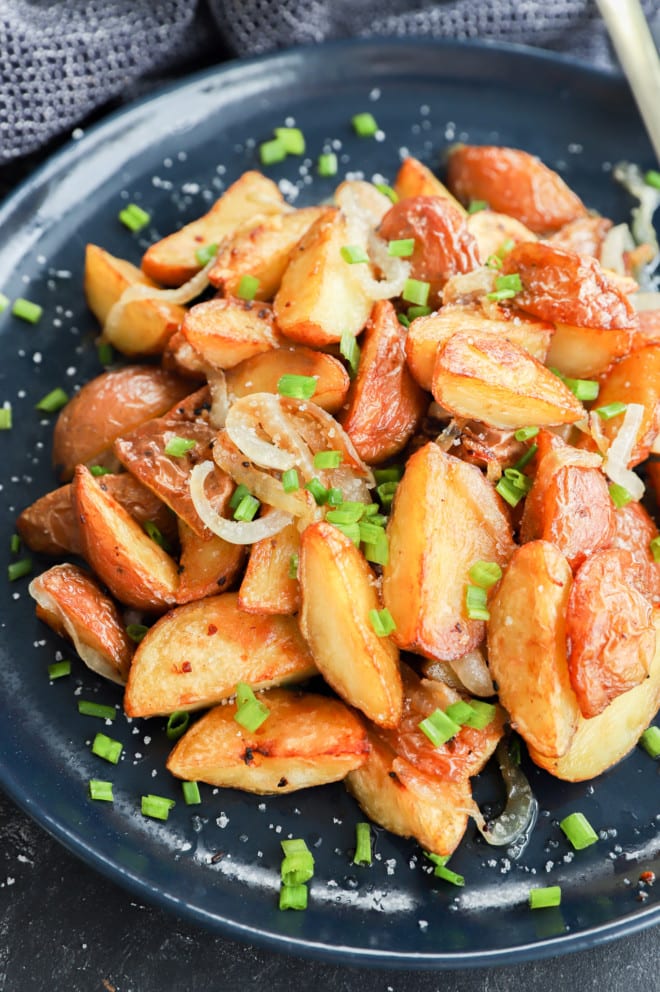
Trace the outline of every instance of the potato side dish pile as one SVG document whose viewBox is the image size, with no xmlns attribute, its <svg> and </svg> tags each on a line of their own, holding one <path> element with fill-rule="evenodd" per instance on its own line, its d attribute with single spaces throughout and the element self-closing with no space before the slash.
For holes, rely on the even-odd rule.
<svg viewBox="0 0 660 992">
<path fill-rule="evenodd" d="M 109 343 L 131 361 L 95 377 L 62 409 L 55 427 L 53 457 L 63 485 L 22 512 L 18 532 L 32 550 L 64 559 L 80 556 L 90 568 L 58 563 L 30 583 L 39 618 L 71 640 L 88 667 L 125 687 L 124 710 L 133 718 L 206 710 L 177 742 L 167 763 L 172 775 L 264 795 L 342 780 L 371 820 L 441 856 L 455 851 L 471 815 L 484 826 L 469 781 L 492 756 L 509 725 L 524 738 L 533 762 L 564 780 L 596 777 L 632 749 L 660 706 L 658 529 L 642 503 L 640 464 L 651 487 L 660 475 L 650 456 L 659 431 L 660 311 L 635 312 L 636 272 L 651 254 L 647 245 L 624 251 L 618 272 L 600 264 L 612 223 L 591 213 L 555 173 L 524 151 L 458 145 L 450 151 L 446 187 L 418 160 L 404 160 L 392 190 L 356 180 L 341 183 L 331 205 L 293 209 L 269 179 L 248 171 L 201 218 L 148 248 L 139 267 L 88 245 L 84 291 Z M 288 688 L 320 674 L 333 693 Z M 258 727 L 236 718 L 245 705 L 262 713 Z M 259 694 L 251 700 L 235 700 L 240 682 Z"/>
</svg>

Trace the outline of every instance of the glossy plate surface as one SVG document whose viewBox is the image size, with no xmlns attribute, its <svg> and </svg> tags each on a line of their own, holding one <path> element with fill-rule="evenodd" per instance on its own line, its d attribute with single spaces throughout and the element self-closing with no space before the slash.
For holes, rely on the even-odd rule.
<svg viewBox="0 0 660 992">
<path fill-rule="evenodd" d="M 378 831 L 374 867 L 357 869 L 351 863 L 358 810 L 341 786 L 268 799 L 202 787 L 203 805 L 187 808 L 164 767 L 168 746 L 162 720 L 128 722 L 120 712 L 111 729 L 77 713 L 78 697 L 119 705 L 121 694 L 74 661 L 73 676 L 50 684 L 45 671 L 59 650 L 70 657 L 71 651 L 35 619 L 25 580 L 9 584 L 2 570 L 0 652 L 3 717 L 0 735 L 0 783 L 30 814 L 78 855 L 139 895 L 192 920 L 244 940 L 338 961 L 424 967 L 466 967 L 549 955 L 583 947 L 660 920 L 660 885 L 639 896 L 639 872 L 660 869 L 660 845 L 657 765 L 639 750 L 593 784 L 565 785 L 532 768 L 529 773 L 542 810 L 530 844 L 518 859 L 484 845 L 471 826 L 451 865 L 467 879 L 459 890 L 427 875 L 417 844 Z M 558 169 L 589 205 L 618 220 L 627 219 L 630 202 L 611 180 L 607 165 L 625 157 L 650 168 L 652 155 L 628 91 L 619 79 L 553 56 L 500 47 L 349 41 L 214 69 L 115 115 L 58 154 L 6 204 L 0 215 L 0 291 L 40 302 L 45 314 L 36 326 L 0 315 L 0 401 L 13 403 L 15 429 L 0 433 L 0 544 L 8 550 L 15 514 L 55 484 L 48 460 L 53 417 L 40 418 L 33 405 L 55 385 L 72 389 L 100 371 L 94 341 L 98 330 L 82 296 L 83 248 L 89 240 L 136 262 L 147 243 L 200 214 L 246 168 L 260 167 L 255 146 L 290 117 L 305 131 L 309 160 L 293 158 L 267 171 L 298 204 L 317 202 L 332 193 L 333 181 L 317 179 L 313 163 L 320 151 L 337 150 L 342 175 L 393 178 L 406 149 L 437 169 L 443 149 L 454 140 L 507 144 L 530 150 Z M 307 913 L 277 911 L 280 838 L 303 835 L 315 852 L 316 868 Z M 575 855 L 557 827 L 560 818 L 579 809 L 602 834 L 597 844 Z M 124 756 L 116 769 L 90 754 L 89 743 L 99 729 L 124 742 Z M 526 904 L 529 886 L 561 884 L 562 909 L 532 913 Z M 139 796 L 150 791 L 178 800 L 167 824 L 143 818 Z M 142 204 L 154 218 L 144 236 L 130 234 L 116 218 L 126 201 Z M 371 110 L 383 131 L 376 139 L 359 139 L 350 128 L 351 114 Z M 92 803 L 85 795 L 91 776 L 114 781 L 115 804 Z M 497 778 L 486 773 L 476 787 L 480 801 L 499 799 Z"/>
</svg>

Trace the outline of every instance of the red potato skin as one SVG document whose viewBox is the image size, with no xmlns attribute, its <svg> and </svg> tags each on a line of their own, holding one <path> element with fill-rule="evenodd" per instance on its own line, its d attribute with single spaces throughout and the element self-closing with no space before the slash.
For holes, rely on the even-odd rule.
<svg viewBox="0 0 660 992">
<path fill-rule="evenodd" d="M 541 234 L 556 231 L 587 212 L 579 197 L 567 186 L 560 176 L 531 154 L 520 150 L 495 146 L 479 146 L 457 145 L 449 154 L 447 177 L 449 188 L 464 204 L 474 200 L 486 200 L 491 210 L 513 216 L 536 234 Z"/>
<path fill-rule="evenodd" d="M 650 549 L 650 544 L 658 535 L 658 529 L 649 514 L 639 502 L 631 502 L 620 508 L 616 508 L 613 513 L 613 534 L 607 547 L 621 549 L 630 553 L 634 563 L 638 566 L 636 586 L 654 605 L 660 603 L 660 563 L 656 562 Z"/>
<path fill-rule="evenodd" d="M 595 216 L 580 217 L 564 226 L 547 240 L 554 246 L 599 259 L 604 239 L 612 226 L 612 221 L 606 218 Z"/>
<path fill-rule="evenodd" d="M 649 345 L 633 352 L 618 361 L 601 379 L 598 405 L 603 406 L 616 401 L 641 404 L 645 409 L 628 465 L 629 469 L 639 464 L 647 458 L 657 435 L 660 431 L 660 343 Z M 621 425 L 622 417 L 618 416 L 602 422 L 601 427 L 603 433 L 611 443 L 614 439 Z"/>
</svg>

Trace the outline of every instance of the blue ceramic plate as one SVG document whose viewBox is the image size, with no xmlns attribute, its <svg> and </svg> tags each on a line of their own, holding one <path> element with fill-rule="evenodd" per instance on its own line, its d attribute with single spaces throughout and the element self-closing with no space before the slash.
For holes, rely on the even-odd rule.
<svg viewBox="0 0 660 992">
<path fill-rule="evenodd" d="M 660 886 L 640 894 L 638 879 L 642 869 L 660 871 L 660 845 L 657 765 L 638 750 L 593 784 L 566 785 L 532 768 L 529 773 L 542 810 L 530 845 L 518 860 L 484 845 L 471 827 L 451 864 L 467 881 L 460 890 L 429 876 L 417 845 L 378 830 L 373 868 L 356 868 L 351 863 L 358 809 L 340 786 L 269 799 L 202 787 L 203 805 L 188 808 L 164 767 L 168 746 L 162 720 L 128 722 L 119 711 L 111 730 L 76 712 L 80 696 L 119 706 L 121 695 L 74 660 L 73 676 L 49 684 L 46 665 L 71 650 L 35 618 L 25 579 L 11 584 L 0 576 L 2 721 L 0 735 L 0 782 L 22 807 L 80 857 L 142 897 L 210 928 L 275 948 L 345 962 L 455 968 L 544 956 L 590 945 L 659 920 Z M 291 117 L 306 135 L 309 159 L 290 158 L 268 172 L 297 204 L 317 202 L 330 194 L 334 181 L 317 179 L 313 162 L 320 151 L 337 150 L 342 175 L 392 178 L 407 151 L 435 167 L 450 142 L 503 143 L 530 150 L 558 169 L 589 205 L 621 221 L 631 204 L 610 179 L 609 164 L 623 157 L 651 167 L 652 155 L 628 91 L 620 79 L 557 57 L 512 48 L 381 41 L 340 43 L 220 67 L 122 111 L 65 148 L 11 198 L 0 214 L 0 291 L 40 302 L 45 314 L 35 327 L 4 314 L 0 319 L 0 401 L 13 403 L 15 429 L 0 434 L 0 545 L 8 549 L 16 512 L 55 485 L 49 454 L 52 420 L 35 412 L 35 402 L 56 385 L 72 390 L 100 371 L 94 340 L 98 330 L 82 295 L 83 253 L 88 240 L 137 262 L 147 243 L 200 214 L 244 169 L 258 167 L 257 145 Z M 306 837 L 317 860 L 307 913 L 277 911 L 280 840 L 290 835 Z M 599 843 L 575 855 L 557 827 L 560 818 L 581 809 L 601 833 Z M 124 757 L 116 769 L 90 754 L 89 743 L 99 728 L 124 742 Z M 116 219 L 127 200 L 142 204 L 154 218 L 145 236 L 130 234 Z M 561 884 L 562 909 L 531 913 L 526 902 L 530 886 Z M 139 796 L 150 791 L 178 800 L 167 824 L 143 818 Z M 350 116 L 372 110 L 383 132 L 374 140 L 352 134 Z M 92 803 L 86 796 L 91 776 L 114 780 L 115 804 Z M 496 777 L 486 773 L 477 784 L 483 800 L 501 798 Z"/>
</svg>

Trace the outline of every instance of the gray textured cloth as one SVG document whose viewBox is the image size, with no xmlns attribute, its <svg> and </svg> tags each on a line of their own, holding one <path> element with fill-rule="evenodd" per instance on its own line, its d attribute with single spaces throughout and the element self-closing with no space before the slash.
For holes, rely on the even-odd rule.
<svg viewBox="0 0 660 992">
<path fill-rule="evenodd" d="M 117 96 L 132 97 L 140 90 L 140 81 L 155 76 L 166 77 L 184 66 L 192 68 L 226 55 L 250 55 L 298 44 L 356 35 L 407 36 L 466 39 L 485 38 L 525 43 L 578 55 L 603 66 L 612 58 L 593 0 L 411 0 L 166 0 L 0 0 L 0 164 L 39 148 L 56 135 L 68 131 L 95 110 Z M 660 34 L 660 0 L 642 0 L 647 14 Z"/>
</svg>

